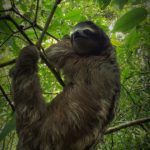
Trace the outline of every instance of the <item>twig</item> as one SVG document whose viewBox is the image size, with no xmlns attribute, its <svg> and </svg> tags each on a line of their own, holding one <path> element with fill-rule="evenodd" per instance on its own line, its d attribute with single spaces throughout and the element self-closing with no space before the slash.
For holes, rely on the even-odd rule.
<svg viewBox="0 0 150 150">
<path fill-rule="evenodd" d="M 121 86 L 125 91 L 134 104 L 136 104 L 136 103 L 133 97 L 132 97 L 130 93 L 127 89 L 122 83 Z"/>
<path fill-rule="evenodd" d="M 35 24 L 37 21 L 38 14 L 39 4 L 39 0 L 37 0 L 36 9 L 34 22 Z"/>
<path fill-rule="evenodd" d="M 12 11 L 12 8 L 9 9 L 1 10 L 0 9 L 0 13 Z"/>
<path fill-rule="evenodd" d="M 34 27 L 33 28 L 34 32 L 37 39 L 38 39 L 38 35 Z"/>
<path fill-rule="evenodd" d="M 5 41 L 0 44 L 0 48 L 1 47 L 13 36 L 13 33 L 9 35 L 5 40 Z"/>
<path fill-rule="evenodd" d="M 48 32 L 46 32 L 47 35 L 51 37 L 57 41 L 58 41 L 60 40 Z M 36 27 L 41 31 L 43 31 L 43 28 L 36 23 L 35 26 Z"/>
<path fill-rule="evenodd" d="M 43 54 L 43 53 L 40 52 L 40 55 L 42 59 L 51 71 L 54 75 L 57 80 L 60 84 L 61 85 L 64 87 L 65 85 L 58 72 L 55 71 L 55 69 L 53 69 L 53 67 L 46 58 Z M 16 61 L 16 59 L 12 59 L 14 60 L 11 60 L 7 62 L 0 64 L 0 68 L 5 67 L 9 65 L 14 64 Z"/>
<path fill-rule="evenodd" d="M 56 71 L 53 67 L 49 62 L 43 53 L 40 51 L 40 55 L 42 59 L 51 71 L 54 75 L 57 80 L 60 84 L 60 85 L 64 87 L 65 85 L 63 81 L 60 76 L 61 75 L 57 72 Z"/>
<path fill-rule="evenodd" d="M 51 71 L 55 76 L 59 83 L 63 86 L 64 86 L 64 83 L 59 74 L 60 73 L 57 73 L 53 67 L 49 62 L 42 52 L 40 50 L 41 44 L 39 46 L 38 48 L 40 53 L 40 55 L 41 57 Z M 12 18 L 8 15 L 6 16 L 0 16 L 0 20 L 6 19 L 7 20 L 11 21 L 16 27 L 25 38 L 29 43 L 31 45 L 33 45 L 32 41 L 31 41 L 25 33 L 13 19 L 14 18 Z M 43 31 L 41 35 L 41 38 L 39 38 L 40 44 L 42 42 L 42 41 L 44 34 L 45 34 L 49 24 L 53 16 L 58 4 L 59 4 L 61 0 L 56 0 L 56 1 L 53 8 L 51 13 L 49 17 L 48 16 L 48 20 Z"/>
<path fill-rule="evenodd" d="M 41 46 L 43 38 L 45 34 L 46 33 L 50 23 L 52 19 L 58 5 L 61 1 L 62 0 L 56 0 L 52 10 L 50 14 L 49 15 L 44 28 L 38 41 L 36 45 L 39 50 L 40 50 Z M 51 65 L 43 53 L 41 53 L 41 50 L 40 53 L 41 57 L 44 61 L 49 67 L 49 68 L 51 71 L 55 76 L 59 83 L 63 86 L 65 86 L 65 85 L 58 72 L 56 72 L 52 65 Z"/>
<path fill-rule="evenodd" d="M 41 31 L 43 31 L 43 29 L 39 24 L 38 26 L 37 22 L 33 22 L 31 21 L 20 13 L 19 11 L 14 8 L 11 10 L 18 15 L 23 19 L 27 21 L 29 23 L 30 23 L 31 26 L 32 24 L 32 28 L 34 26 L 40 30 Z M 54 36 L 51 34 L 47 32 L 46 33 L 47 35 L 58 41 L 58 39 Z"/>
<path fill-rule="evenodd" d="M 41 51 L 39 49 L 40 55 L 42 59 L 54 75 L 55 77 L 62 86 L 64 86 L 64 83 L 60 76 L 58 72 L 56 72 L 52 65 L 51 65 L 47 59 Z M 32 41 L 31 41 L 25 33 L 13 19 L 8 15 L 6 16 L 0 16 L 0 20 L 4 20 L 5 19 L 11 21 L 16 27 L 24 37 L 29 43 L 31 45 L 33 45 Z M 1 64 L 0 68 L 2 66 L 3 67 L 7 65 L 6 63 L 2 64 Z M 11 63 L 13 63 L 12 61 Z"/>
<path fill-rule="evenodd" d="M 4 16 L 0 16 L 0 20 L 4 20 L 5 19 L 11 21 L 20 32 L 25 38 L 29 43 L 29 44 L 33 45 L 32 41 L 30 40 L 23 30 L 21 30 L 21 29 L 17 23 L 16 24 L 15 20 L 8 15 Z"/>
<path fill-rule="evenodd" d="M 18 15 L 29 23 L 31 24 L 29 25 L 31 25 L 36 36 L 37 36 L 37 34 L 35 28 L 35 23 L 31 21 L 19 12 L 19 10 L 14 6 L 12 9 L 12 11 Z"/>
<path fill-rule="evenodd" d="M 13 59 L 9 61 L 4 63 L 0 64 L 0 68 L 13 64 L 16 62 L 16 59 Z"/>
<path fill-rule="evenodd" d="M 120 130 L 122 129 L 136 125 L 142 125 L 140 124 L 150 122 L 150 117 L 146 118 L 144 118 L 135 120 L 133 121 L 129 121 L 125 123 L 123 123 L 117 126 L 111 127 L 106 130 L 105 134 L 109 134 Z"/>
<path fill-rule="evenodd" d="M 0 84 L 0 89 L 3 95 L 4 96 L 6 101 L 7 101 L 11 108 L 12 108 L 12 109 L 14 113 L 15 109 L 13 105 L 9 99 L 2 86 Z"/>
<path fill-rule="evenodd" d="M 47 30 L 52 19 L 56 9 L 58 5 L 61 1 L 62 0 L 56 0 L 53 8 L 50 14 L 49 15 L 44 28 L 38 41 L 36 45 L 37 45 L 38 48 L 40 48 L 42 43 L 43 38 Z"/>
<path fill-rule="evenodd" d="M 13 36 L 17 33 L 20 32 L 19 30 L 14 32 L 12 30 L 13 33 L 8 36 L 3 43 L 0 44 L 0 48 L 1 47 Z M 30 26 L 25 28 L 22 30 L 26 30 L 32 27 Z M 6 33 L 1 33 L 4 34 Z M 1 69 L 1 64 L 0 67 Z M 8 35 L 7 33 L 6 35 Z M 22 38 L 22 40 L 23 40 L 23 39 Z M 9 65 L 9 64 L 8 63 L 8 65 Z"/>
<path fill-rule="evenodd" d="M 14 0 L 10 0 L 12 7 L 16 6 L 15 5 L 15 4 Z"/>
<path fill-rule="evenodd" d="M 27 30 L 33 27 L 31 26 L 27 26 L 29 27 L 22 28 L 23 31 Z M 15 31 L 12 33 L 16 34 L 20 32 L 19 30 Z"/>
</svg>

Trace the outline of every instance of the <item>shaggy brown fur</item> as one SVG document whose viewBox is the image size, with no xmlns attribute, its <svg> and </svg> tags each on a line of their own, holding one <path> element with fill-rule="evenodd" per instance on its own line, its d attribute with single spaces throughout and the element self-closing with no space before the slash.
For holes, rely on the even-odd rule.
<svg viewBox="0 0 150 150">
<path fill-rule="evenodd" d="M 13 75 L 13 83 L 14 99 L 16 111 L 17 131 L 19 137 L 18 150 L 90 150 L 98 143 L 102 136 L 108 123 L 112 120 L 120 89 L 119 69 L 116 60 L 115 51 L 111 44 L 99 55 L 87 56 L 81 56 L 75 53 L 71 44 L 70 39 L 66 39 L 53 45 L 47 49 L 47 55 L 50 62 L 55 68 L 64 72 L 65 78 L 65 86 L 62 92 L 55 97 L 50 104 L 46 105 L 42 96 L 37 71 L 38 52 L 34 46 L 27 46 L 22 50 L 16 65 Z"/>
</svg>

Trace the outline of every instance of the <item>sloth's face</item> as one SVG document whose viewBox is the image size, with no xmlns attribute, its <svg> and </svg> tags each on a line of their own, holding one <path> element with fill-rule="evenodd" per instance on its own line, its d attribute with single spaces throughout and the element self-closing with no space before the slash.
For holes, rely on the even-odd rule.
<svg viewBox="0 0 150 150">
<path fill-rule="evenodd" d="M 74 51 L 81 55 L 96 55 L 100 54 L 102 45 L 105 41 L 101 41 L 103 40 L 102 35 L 103 37 L 103 32 L 94 24 L 88 24 L 87 22 L 83 22 L 78 24 L 73 28 L 71 35 L 71 41 Z"/>
</svg>

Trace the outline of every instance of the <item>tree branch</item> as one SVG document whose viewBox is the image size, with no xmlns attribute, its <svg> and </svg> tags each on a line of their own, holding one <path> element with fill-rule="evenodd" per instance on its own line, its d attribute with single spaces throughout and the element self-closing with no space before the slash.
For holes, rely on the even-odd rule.
<svg viewBox="0 0 150 150">
<path fill-rule="evenodd" d="M 5 92 L 2 86 L 0 84 L 0 90 L 5 98 L 5 99 L 8 103 L 12 109 L 14 113 L 15 109 L 13 105 Z"/>
<path fill-rule="evenodd" d="M 9 35 L 5 40 L 5 41 L 0 44 L 0 48 L 1 47 L 13 36 L 13 33 Z"/>
<path fill-rule="evenodd" d="M 0 16 L 0 21 L 6 19 L 4 20 L 8 20 L 11 21 L 20 32 L 29 43 L 29 44 L 33 45 L 32 41 L 31 41 L 25 33 L 15 21 L 15 20 L 8 15 L 4 16 Z"/>
<path fill-rule="evenodd" d="M 36 0 L 37 4 L 36 2 L 36 9 L 35 14 L 34 23 L 38 22 L 37 21 L 38 14 L 39 4 L 39 0 Z"/>
<path fill-rule="evenodd" d="M 57 41 L 59 41 L 58 38 L 57 38 L 48 32 L 46 32 L 47 35 L 51 37 Z M 35 26 L 36 27 L 41 31 L 43 31 L 43 28 L 39 25 L 36 23 Z"/>
<path fill-rule="evenodd" d="M 41 57 L 45 63 L 51 71 L 55 76 L 59 83 L 63 86 L 64 86 L 64 83 L 60 76 L 58 72 L 56 72 L 52 65 L 49 62 L 43 53 L 40 51 L 42 40 L 44 36 L 44 35 L 47 31 L 49 24 L 51 21 L 53 16 L 58 4 L 62 1 L 60 0 L 56 0 L 53 8 L 48 18 L 44 28 L 40 37 L 37 43 L 38 43 L 37 47 L 38 47 L 40 54 Z M 25 38 L 29 43 L 31 45 L 33 45 L 32 41 L 31 41 L 25 33 L 13 19 L 14 18 L 12 18 L 8 15 L 6 16 L 2 16 L 1 15 L 0 20 L 5 19 L 11 21 L 16 27 L 19 31 Z M 34 25 L 32 22 L 22 15 L 20 13 L 15 7 L 15 5 L 12 9 L 13 11 L 27 21 L 31 24 Z M 5 66 L 9 64 L 7 63 L 3 63 L 5 64 L 1 64 L 1 66 Z M 36 22 L 36 25 L 35 26 L 40 29 L 42 28 L 38 26 Z"/>
<path fill-rule="evenodd" d="M 58 5 L 61 1 L 62 0 L 56 0 L 52 10 L 50 14 L 49 15 L 44 28 L 38 41 L 36 45 L 37 45 L 38 48 L 40 48 L 42 43 L 43 38 L 46 32 L 53 17 L 55 12 Z"/>
<path fill-rule="evenodd" d="M 150 117 L 146 117 L 148 118 L 143 118 L 132 121 L 129 121 L 125 123 L 120 124 L 120 125 L 108 128 L 105 132 L 105 134 L 109 134 L 120 130 L 122 129 L 136 125 L 142 125 L 140 124 L 150 122 Z"/>
<path fill-rule="evenodd" d="M 37 22 L 33 22 L 24 16 L 19 12 L 20 11 L 15 9 L 17 8 L 12 8 L 12 11 L 15 13 L 23 19 L 27 21 L 31 26 L 32 24 L 32 28 L 34 26 L 41 31 L 43 31 L 43 29 L 39 24 L 38 26 Z M 58 39 L 56 37 L 51 34 L 47 32 L 46 33 L 47 35 L 58 41 Z"/>
<path fill-rule="evenodd" d="M 60 84 L 60 85 L 64 87 L 65 85 L 62 79 L 61 78 L 60 74 L 57 72 L 56 71 L 53 67 L 49 62 L 43 53 L 40 51 L 40 55 L 42 59 L 51 71 L 54 75 L 57 80 Z"/>
<path fill-rule="evenodd" d="M 62 86 L 64 86 L 64 83 L 60 76 L 58 72 L 56 72 L 52 65 L 51 65 L 47 59 L 44 55 L 40 50 L 38 47 L 40 54 L 40 55 L 42 59 L 54 75 L 55 77 Z M 12 18 L 8 15 L 4 16 L 0 16 L 0 21 L 3 20 L 8 20 L 12 22 L 16 27 L 19 31 L 24 37 L 28 42 L 30 45 L 35 45 L 33 43 L 26 34 L 19 26 L 13 19 L 14 18 Z M 1 63 L 0 67 L 6 66 L 8 64 L 6 63 L 2 64 Z M 11 63 L 13 63 L 12 60 Z"/>
<path fill-rule="evenodd" d="M 1 10 L 0 9 L 0 13 L 12 11 L 12 8 L 9 9 Z"/>
<path fill-rule="evenodd" d="M 13 59 L 9 61 L 4 63 L 0 64 L 0 68 L 13 64 L 16 62 L 16 59 Z"/>
</svg>

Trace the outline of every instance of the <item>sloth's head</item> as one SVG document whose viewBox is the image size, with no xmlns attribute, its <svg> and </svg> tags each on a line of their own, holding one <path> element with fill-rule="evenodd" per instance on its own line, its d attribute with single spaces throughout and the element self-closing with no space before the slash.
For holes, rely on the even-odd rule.
<svg viewBox="0 0 150 150">
<path fill-rule="evenodd" d="M 90 21 L 84 21 L 86 22 L 81 22 L 76 25 L 73 29 L 71 33 L 71 40 L 72 46 L 75 52 L 76 52 L 81 55 L 97 55 L 101 54 L 101 52 L 105 50 L 109 45 L 110 47 L 110 41 L 108 37 L 101 28 L 100 28 L 92 22 Z"/>
</svg>

